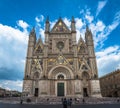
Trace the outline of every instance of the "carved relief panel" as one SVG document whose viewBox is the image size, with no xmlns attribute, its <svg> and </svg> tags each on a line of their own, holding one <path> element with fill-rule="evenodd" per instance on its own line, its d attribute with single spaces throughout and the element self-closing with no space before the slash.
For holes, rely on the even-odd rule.
<svg viewBox="0 0 120 108">
<path fill-rule="evenodd" d="M 32 85 L 32 81 L 28 80 L 25 80 L 24 83 L 23 87 L 24 86 L 23 92 L 30 93 L 31 93 Z"/>
</svg>

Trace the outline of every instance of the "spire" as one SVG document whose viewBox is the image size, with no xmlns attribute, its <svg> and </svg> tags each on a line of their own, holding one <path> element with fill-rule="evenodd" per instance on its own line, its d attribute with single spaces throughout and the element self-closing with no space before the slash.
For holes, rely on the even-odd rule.
<svg viewBox="0 0 120 108">
<path fill-rule="evenodd" d="M 48 15 L 46 19 L 45 32 L 49 32 L 50 26 L 49 20 L 49 16 Z"/>
<path fill-rule="evenodd" d="M 75 25 L 75 21 L 73 16 L 72 15 L 71 26 L 71 31 L 74 32 L 76 31 Z"/>
<path fill-rule="evenodd" d="M 89 28 L 87 24 L 86 27 L 86 33 L 84 34 L 92 34 L 91 30 Z"/>
<path fill-rule="evenodd" d="M 87 24 L 86 27 L 86 31 L 89 31 L 89 28 Z"/>
<path fill-rule="evenodd" d="M 85 39 L 87 45 L 93 45 L 93 38 L 91 30 L 87 27 L 89 26 L 87 24 L 86 26 Z"/>
<path fill-rule="evenodd" d="M 80 36 L 78 43 L 79 44 L 85 43 L 84 42 L 84 41 L 81 35 Z"/>
<path fill-rule="evenodd" d="M 59 20 L 61 20 L 61 16 L 59 16 Z"/>
<path fill-rule="evenodd" d="M 33 33 L 31 34 L 35 33 L 35 27 L 33 27 L 30 33 Z"/>
<path fill-rule="evenodd" d="M 46 21 L 46 23 L 49 23 L 49 16 L 47 16 Z"/>
<path fill-rule="evenodd" d="M 30 32 L 30 36 L 34 36 L 36 38 L 35 28 L 34 26 Z"/>
<path fill-rule="evenodd" d="M 72 16 L 72 22 L 75 23 L 74 16 Z"/>
<path fill-rule="evenodd" d="M 92 34 L 91 30 L 89 28 L 87 24 L 86 27 L 86 32 L 87 32 Z"/>
<path fill-rule="evenodd" d="M 35 45 L 36 43 L 36 35 L 35 28 L 34 26 L 30 32 L 29 37 L 29 44 L 32 43 Z"/>
</svg>

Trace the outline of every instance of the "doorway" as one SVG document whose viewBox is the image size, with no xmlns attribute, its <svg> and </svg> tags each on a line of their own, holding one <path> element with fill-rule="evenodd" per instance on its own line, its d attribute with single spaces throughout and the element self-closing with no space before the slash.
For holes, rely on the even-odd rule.
<svg viewBox="0 0 120 108">
<path fill-rule="evenodd" d="M 64 96 L 64 83 L 57 83 L 57 96 Z"/>
<path fill-rule="evenodd" d="M 84 97 L 88 97 L 88 95 L 87 88 L 83 88 L 83 95 Z"/>
<path fill-rule="evenodd" d="M 39 89 L 37 88 L 35 88 L 35 92 L 34 96 L 37 97 L 38 97 Z"/>
</svg>

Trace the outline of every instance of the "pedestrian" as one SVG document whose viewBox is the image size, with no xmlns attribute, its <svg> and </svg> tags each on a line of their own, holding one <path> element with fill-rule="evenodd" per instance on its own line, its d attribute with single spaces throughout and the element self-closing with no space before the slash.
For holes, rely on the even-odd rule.
<svg viewBox="0 0 120 108">
<path fill-rule="evenodd" d="M 24 103 L 23 102 L 23 100 L 21 98 L 20 104 Z"/>
<path fill-rule="evenodd" d="M 119 97 L 117 100 L 118 104 L 119 102 Z"/>
<path fill-rule="evenodd" d="M 49 98 L 47 98 L 47 103 L 49 100 Z"/>
<path fill-rule="evenodd" d="M 63 108 L 67 108 L 67 100 L 68 99 L 64 98 L 63 103 Z"/>
<path fill-rule="evenodd" d="M 63 107 L 64 108 L 64 104 L 63 106 L 64 102 L 63 104 L 64 100 L 62 97 L 61 100 Z"/>
<path fill-rule="evenodd" d="M 84 105 L 85 102 L 84 97 L 82 101 Z"/>
<path fill-rule="evenodd" d="M 70 108 L 71 108 L 72 102 L 72 98 L 68 99 L 68 106 L 70 106 Z"/>
<path fill-rule="evenodd" d="M 70 99 L 67 100 L 67 105 L 70 106 Z"/>
</svg>

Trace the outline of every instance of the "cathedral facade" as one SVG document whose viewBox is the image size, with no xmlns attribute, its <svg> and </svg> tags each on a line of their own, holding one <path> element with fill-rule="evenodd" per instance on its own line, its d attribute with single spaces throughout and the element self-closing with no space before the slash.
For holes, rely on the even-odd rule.
<svg viewBox="0 0 120 108">
<path fill-rule="evenodd" d="M 34 29 L 32 29 L 29 35 L 28 47 L 27 52 L 25 71 L 23 85 L 23 92 L 28 94 L 30 96 L 35 96 L 40 97 L 51 96 L 55 97 L 62 96 L 71 96 L 88 97 L 86 96 L 93 97 L 100 97 L 101 95 L 97 69 L 96 60 L 94 49 L 93 37 L 92 34 L 91 29 L 90 31 L 88 27 L 86 27 L 85 37 L 85 41 L 80 35 L 80 38 L 78 42 L 76 42 L 76 33 L 75 22 L 74 17 L 72 17 L 71 24 L 71 28 L 69 29 L 60 17 L 54 26 L 50 31 L 50 23 L 48 18 L 46 19 L 45 28 L 45 40 L 44 44 L 42 40 L 40 37 L 37 41 L 36 38 L 36 34 Z"/>
</svg>

